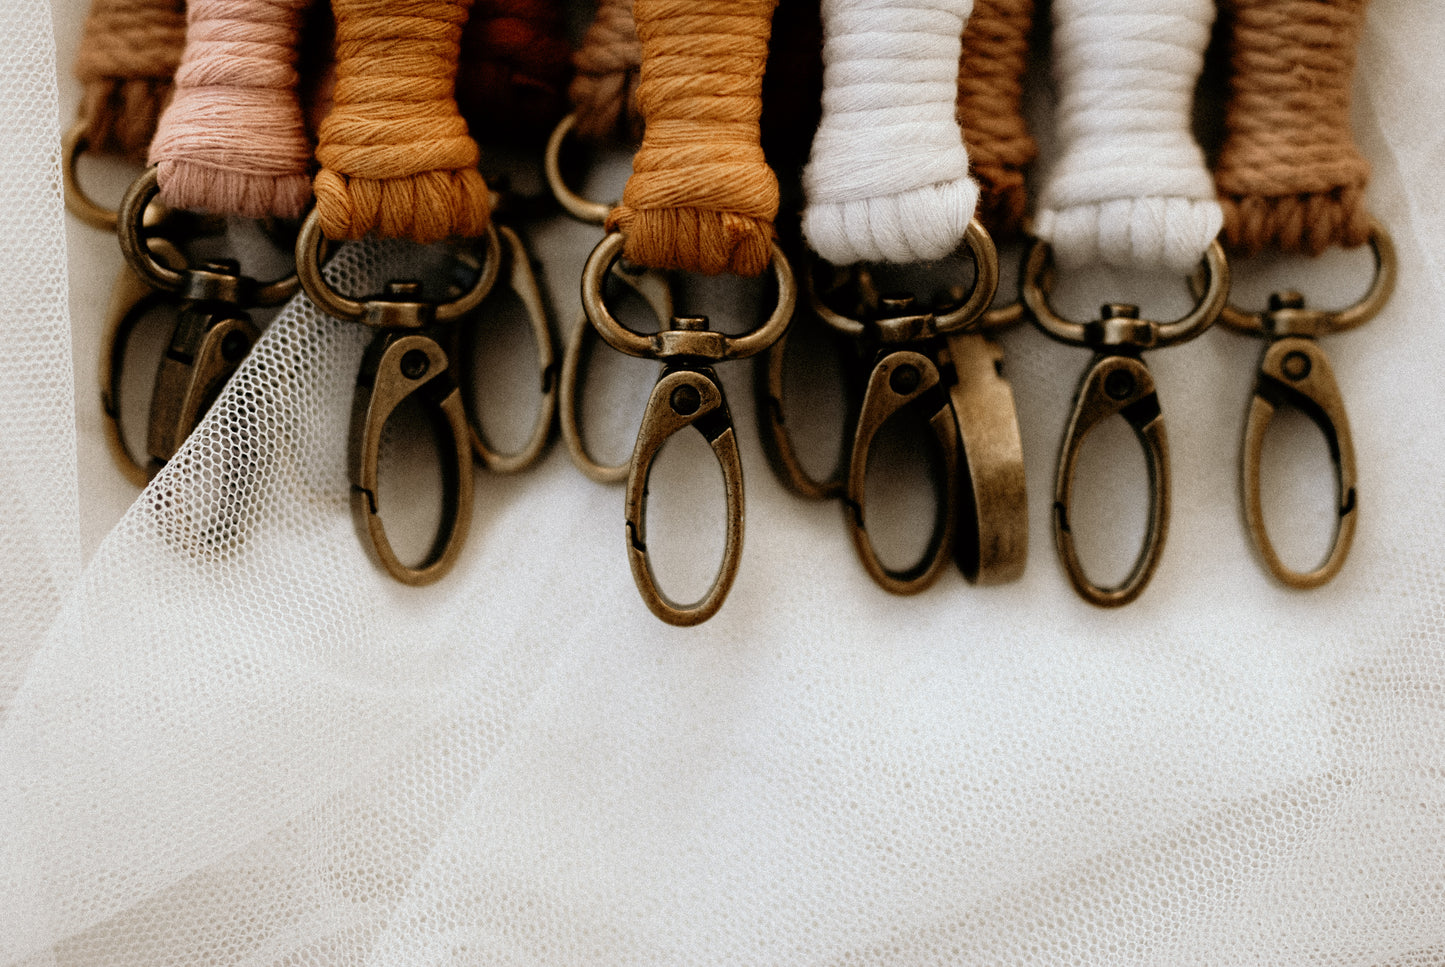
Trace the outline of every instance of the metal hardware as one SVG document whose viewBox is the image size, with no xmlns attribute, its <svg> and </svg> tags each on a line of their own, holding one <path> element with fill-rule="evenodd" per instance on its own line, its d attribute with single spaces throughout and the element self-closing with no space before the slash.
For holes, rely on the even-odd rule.
<svg viewBox="0 0 1445 967">
<path fill-rule="evenodd" d="M 605 277 L 622 253 L 624 240 L 620 233 L 609 233 L 594 249 L 584 267 L 581 284 L 583 306 L 590 321 L 609 345 L 627 355 L 664 361 L 675 358 L 718 362 L 749 357 L 765 350 L 779 338 L 791 321 L 797 293 L 795 278 L 787 258 L 774 241 L 772 248 L 772 265 L 778 291 L 778 304 L 763 324 L 737 337 L 706 329 L 668 328 L 651 335 L 639 333 L 623 325 L 607 307 L 604 292 Z"/>
<path fill-rule="evenodd" d="M 357 299 L 340 294 L 325 280 L 321 268 L 327 241 L 322 233 L 318 214 L 314 207 L 303 223 L 296 240 L 296 273 L 309 298 L 323 311 L 337 319 L 355 322 L 377 329 L 419 329 L 435 323 L 455 322 L 475 310 L 490 291 L 498 276 L 501 259 L 501 244 L 495 225 L 488 225 L 478 276 L 470 287 L 453 299 L 439 304 L 422 300 Z"/>
<path fill-rule="evenodd" d="M 1105 607 L 1123 606 L 1139 597 L 1157 568 L 1167 534 L 1171 495 L 1167 436 L 1154 380 L 1139 354 L 1146 350 L 1162 348 L 1192 339 L 1214 322 L 1227 301 L 1230 269 L 1218 241 L 1211 242 L 1202 264 L 1201 294 L 1194 308 L 1179 320 L 1163 323 L 1141 318 L 1136 305 L 1105 304 L 1097 320 L 1082 324 L 1060 317 L 1047 302 L 1054 280 L 1050 246 L 1036 240 L 1025 259 L 1022 295 L 1031 317 L 1046 334 L 1064 343 L 1094 348 L 1096 356 L 1082 378 L 1061 448 L 1056 481 L 1053 520 L 1055 540 L 1065 572 L 1077 592 L 1088 602 Z M 1125 418 L 1145 451 L 1150 487 L 1148 526 L 1142 547 L 1128 576 L 1118 585 L 1106 587 L 1094 583 L 1085 572 L 1076 551 L 1072 517 L 1072 486 L 1078 458 L 1089 431 L 1115 414 Z"/>
<path fill-rule="evenodd" d="M 349 451 L 353 514 L 362 543 L 387 573 L 402 583 L 414 586 L 429 584 L 443 577 L 457 561 L 470 527 L 473 498 L 470 432 L 462 398 L 445 348 L 428 331 L 390 330 L 377 333 L 363 359 L 354 399 Z M 442 516 L 432 545 L 421 563 L 413 566 L 401 562 L 388 539 L 378 499 L 379 458 L 383 428 L 399 406 L 412 395 L 418 397 L 431 422 L 438 441 L 443 487 Z M 392 300 L 401 305 L 414 304 L 420 297 L 419 283 L 394 282 L 371 301 Z"/>
<path fill-rule="evenodd" d="M 974 221 L 966 238 L 966 248 L 977 267 L 972 290 L 954 289 L 945 308 L 931 312 L 919 311 L 912 297 L 880 294 L 868 268 L 838 269 L 827 297 L 820 289 L 816 270 L 808 273 L 810 299 L 817 312 L 835 328 L 879 349 L 858 414 L 843 492 L 847 524 L 865 568 L 885 590 L 906 595 L 924 590 L 941 575 L 950 553 L 969 582 L 988 585 L 1012 581 L 1022 574 L 1027 558 L 1027 508 L 1022 445 L 1012 391 L 1002 372 L 1002 349 L 986 334 L 989 323 L 1006 324 L 1016 315 L 1011 309 L 989 310 L 998 282 L 997 253 L 984 227 Z M 872 547 L 863 512 L 863 489 L 873 438 L 887 419 L 906 411 L 926 421 L 941 455 L 942 479 L 933 535 L 923 556 L 908 569 L 884 569 Z M 845 287 L 853 290 L 856 316 L 848 316 L 829 303 Z"/>
<path fill-rule="evenodd" d="M 544 171 L 549 186 L 558 203 L 573 217 L 583 222 L 600 225 L 605 223 L 612 209 L 611 205 L 586 199 L 573 191 L 566 183 L 561 171 L 561 152 L 568 135 L 575 129 L 577 115 L 572 113 L 562 119 L 550 135 L 544 154 Z"/>
<path fill-rule="evenodd" d="M 734 430 L 722 388 L 711 368 L 676 359 L 668 363 L 648 399 L 627 479 L 625 510 L 629 560 L 633 576 L 645 604 L 661 621 L 678 626 L 694 626 L 712 617 L 721 607 L 738 572 L 743 541 L 744 513 L 742 467 Z M 668 438 L 690 426 L 697 430 L 709 443 L 722 471 L 726 495 L 726 536 L 723 557 L 713 582 L 702 598 L 690 604 L 679 604 L 659 588 L 647 546 L 645 529 L 648 480 L 654 459 Z M 701 320 L 677 320 L 684 324 Z"/>
<path fill-rule="evenodd" d="M 589 453 L 581 428 L 582 392 L 582 375 L 584 364 L 594 344 L 601 339 L 596 330 L 589 322 L 585 311 L 579 310 L 579 316 L 566 345 L 562 361 L 559 394 L 559 420 L 562 437 L 575 466 L 591 479 L 599 483 L 618 483 L 626 479 L 631 465 L 631 457 L 618 464 L 602 464 Z M 673 318 L 673 297 L 666 274 L 637 266 L 622 259 L 612 264 L 611 275 L 637 293 L 648 305 L 663 327 Z"/>
<path fill-rule="evenodd" d="M 469 434 L 473 451 L 480 463 L 489 471 L 505 474 L 520 472 L 533 466 L 545 452 L 550 441 L 558 394 L 556 348 L 543 296 L 532 267 L 530 255 L 517 233 L 507 226 L 497 226 L 504 253 L 507 286 L 517 297 L 524 308 L 537 354 L 540 400 L 532 431 L 526 444 L 515 452 L 507 453 L 496 450 L 488 443 L 479 418 L 469 417 Z M 470 355 L 461 351 L 465 340 L 463 327 L 456 327 L 455 356 L 460 360 L 467 360 Z M 473 257 L 463 256 L 462 260 L 482 275 L 482 268 Z M 466 380 L 469 376 L 464 362 L 460 367 Z"/>
<path fill-rule="evenodd" d="M 931 586 L 942 573 L 949 559 L 957 521 L 959 447 L 956 420 L 935 358 L 906 348 L 883 353 L 870 374 L 851 451 L 843 505 L 848 529 L 860 559 L 869 574 L 883 589 L 896 594 L 915 594 Z M 889 418 L 910 407 L 931 430 L 939 448 L 944 469 L 943 490 L 928 547 L 916 563 L 904 569 L 889 569 L 880 562 L 869 536 L 864 515 L 867 467 L 874 437 Z"/>
<path fill-rule="evenodd" d="M 1147 367 L 1138 357 L 1119 354 L 1098 354 L 1084 374 L 1064 437 L 1056 480 L 1054 503 L 1054 537 L 1065 571 L 1076 591 L 1088 602 L 1105 608 L 1126 605 L 1141 594 L 1157 568 L 1167 535 L 1171 497 L 1168 439 L 1155 384 Z M 1102 587 L 1089 579 L 1077 554 L 1072 522 L 1072 490 L 1078 459 L 1088 433 L 1107 419 L 1121 414 L 1134 432 L 1145 453 L 1149 478 L 1149 517 L 1142 546 L 1128 576 L 1118 585 Z"/>
<path fill-rule="evenodd" d="M 151 202 L 158 195 L 157 169 L 153 166 L 140 175 L 127 191 L 121 203 L 116 230 L 122 252 L 133 269 L 154 288 L 177 294 L 186 299 L 223 301 L 248 308 L 274 306 L 283 303 L 298 291 L 300 284 L 295 271 L 275 281 L 260 283 L 239 273 L 213 272 L 206 269 L 174 268 L 157 259 L 146 244 L 145 218 Z"/>
<path fill-rule="evenodd" d="M 93 199 L 82 185 L 78 169 L 79 159 L 90 147 L 84 122 L 75 122 L 61 138 L 61 169 L 64 201 L 68 211 L 85 224 L 107 233 L 116 232 L 120 217 L 118 210 L 106 207 Z M 174 210 L 153 198 L 145 208 L 142 227 L 149 232 L 160 232 L 175 238 L 188 238 L 205 235 L 219 234 L 224 228 L 224 218 Z"/>
</svg>

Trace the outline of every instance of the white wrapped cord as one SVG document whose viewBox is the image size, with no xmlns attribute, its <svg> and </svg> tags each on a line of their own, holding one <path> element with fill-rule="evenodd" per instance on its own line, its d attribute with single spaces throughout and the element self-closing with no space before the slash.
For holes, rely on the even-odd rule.
<svg viewBox="0 0 1445 967">
<path fill-rule="evenodd" d="M 1056 119 L 1062 150 L 1058 161 L 1045 179 L 1034 231 L 1053 246 L 1059 263 L 1066 266 L 1101 262 L 1122 267 L 1187 270 L 1197 263 L 1222 226 L 1222 212 L 1201 150 L 1190 131 L 1192 102 L 1215 12 L 1210 0 L 1180 0 L 1166 5 L 1147 0 L 1056 0 L 1053 6 L 1053 58 L 1059 98 Z"/>
<path fill-rule="evenodd" d="M 822 119 L 802 178 L 807 199 L 802 228 L 811 247 L 836 265 L 867 261 L 910 262 L 944 257 L 958 246 L 977 205 L 978 187 L 968 175 L 968 157 L 955 115 L 962 27 L 972 10 L 972 0 L 825 0 L 822 6 L 825 69 Z"/>
</svg>

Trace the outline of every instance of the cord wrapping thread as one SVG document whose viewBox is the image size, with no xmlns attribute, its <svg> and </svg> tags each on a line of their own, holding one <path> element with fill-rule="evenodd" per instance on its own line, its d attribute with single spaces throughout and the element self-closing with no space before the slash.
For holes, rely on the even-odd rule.
<svg viewBox="0 0 1445 967">
<path fill-rule="evenodd" d="M 454 236 L 475 237 L 485 232 L 490 216 L 490 193 L 477 168 L 481 152 L 457 106 L 455 92 L 460 40 L 471 0 L 333 0 L 336 23 L 336 77 L 332 109 L 320 127 L 317 159 L 323 165 L 313 184 L 322 232 L 332 239 L 354 239 L 369 235 L 433 242 Z"/>
<path fill-rule="evenodd" d="M 608 227 L 624 232 L 627 258 L 641 265 L 709 274 L 728 272 L 744 276 L 760 275 L 769 264 L 779 197 L 777 179 L 765 161 L 760 143 L 761 89 L 775 0 L 635 0 L 636 28 L 644 49 L 638 93 L 646 130 L 621 202 L 608 219 Z"/>
<path fill-rule="evenodd" d="M 630 143 L 642 140 L 644 127 L 637 95 L 643 48 L 637 34 L 632 0 L 599 0 L 594 18 L 573 58 L 575 73 L 569 89 L 569 96 L 577 115 L 576 130 L 581 138 L 594 142 L 614 138 Z"/>
<path fill-rule="evenodd" d="M 1230 48 L 1231 80 L 1225 120 L 1227 135 L 1215 167 L 1215 179 L 1225 216 L 1225 240 L 1249 254 L 1267 248 L 1314 255 L 1335 245 L 1356 246 L 1370 238 L 1370 220 L 1362 199 L 1371 169 L 1351 137 L 1349 119 L 1355 54 L 1365 14 L 1367 0 L 1230 0 L 1225 4 Z"/>
<path fill-rule="evenodd" d="M 150 151 L 150 162 L 157 165 L 161 198 L 173 207 L 249 217 L 299 217 L 310 198 L 311 143 L 305 127 L 299 98 L 297 61 L 303 15 L 311 0 L 190 0 L 186 45 L 175 79 L 175 93 L 161 120 Z"/>
<path fill-rule="evenodd" d="M 944 257 L 958 246 L 977 207 L 978 187 L 968 175 L 969 160 L 956 116 L 961 37 L 973 0 L 825 0 L 822 6 L 825 68 L 822 117 L 802 179 L 807 199 L 802 228 L 809 243 L 822 257 L 840 265 L 862 260 L 908 262 Z"/>
<path fill-rule="evenodd" d="M 186 22 L 183 0 L 94 0 L 86 19 L 73 71 L 83 88 L 77 116 L 85 126 L 85 135 L 90 151 L 143 162 L 162 113 L 171 96 L 173 78 L 184 48 Z"/>
<path fill-rule="evenodd" d="M 1023 111 L 1023 91 L 1034 12 L 1034 0 L 975 0 L 974 10 L 964 29 L 958 83 L 957 116 L 980 192 L 978 215 L 985 226 L 997 238 L 1019 236 L 1028 207 L 1024 172 L 1037 156 L 1037 144 L 1030 135 Z"/>
<path fill-rule="evenodd" d="M 1055 0 L 1053 48 L 1058 98 L 1056 122 L 1062 153 L 1044 182 L 1034 231 L 1051 244 L 1060 265 L 1079 266 L 1101 261 L 1115 266 L 1190 271 L 1219 232 L 1223 217 L 1202 152 L 1191 132 L 1193 97 L 1215 13 L 1211 0 L 1177 0 L 1165 6 L 1150 0 Z"/>
</svg>

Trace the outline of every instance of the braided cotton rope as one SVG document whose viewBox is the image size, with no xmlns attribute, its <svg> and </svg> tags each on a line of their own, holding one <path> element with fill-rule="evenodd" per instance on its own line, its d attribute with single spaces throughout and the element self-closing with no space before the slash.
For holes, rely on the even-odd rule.
<svg viewBox="0 0 1445 967">
<path fill-rule="evenodd" d="M 1232 70 L 1226 120 L 1227 136 L 1215 167 L 1216 184 L 1224 207 L 1226 241 L 1248 252 L 1271 248 L 1315 254 L 1330 246 L 1362 244 L 1370 237 L 1370 220 L 1362 199 L 1371 169 L 1352 140 L 1349 123 L 1351 78 L 1367 0 L 1226 0 Z"/>
<path fill-rule="evenodd" d="M 185 15 L 182 0 L 94 0 L 86 19 L 73 73 L 83 86 L 78 116 L 84 125 L 89 150 L 143 161 L 162 111 L 171 94 L 172 78 L 180 61 L 185 37 Z"/>
<path fill-rule="evenodd" d="M 474 237 L 484 233 L 490 218 L 490 193 L 477 168 L 481 154 L 454 100 L 460 38 L 471 0 L 333 0 L 336 23 L 336 78 L 332 109 L 320 128 L 317 158 L 323 166 L 315 181 L 317 212 L 323 232 L 331 239 L 355 239 L 371 234 L 431 243 L 451 236 Z"/>
<path fill-rule="evenodd" d="M 545 138 L 566 110 L 565 94 L 570 74 L 571 49 L 565 34 L 560 0 L 475 0 L 461 37 L 457 89 L 458 106 L 472 132 L 486 132 L 488 142 L 506 139 L 524 141 Z"/>
<path fill-rule="evenodd" d="M 1024 171 L 1037 155 L 1037 145 L 1029 133 L 1023 110 L 1023 82 L 1026 71 L 1034 10 L 1033 0 L 977 0 L 964 32 L 958 82 L 957 116 L 972 161 L 972 172 L 980 187 L 979 216 L 986 228 L 997 237 L 1020 235 L 1027 205 Z"/>
<path fill-rule="evenodd" d="M 861 260 L 907 262 L 943 257 L 958 247 L 978 203 L 978 187 L 968 176 L 968 157 L 955 114 L 962 28 L 972 8 L 972 0 L 825 0 L 822 6 L 825 69 L 822 118 L 802 180 L 807 199 L 802 228 L 809 243 L 823 258 L 840 265 Z"/>
<path fill-rule="evenodd" d="M 1214 16 L 1212 0 L 1055 0 L 1053 5 L 1055 70 L 1059 96 L 1056 122 L 1063 153 L 1044 183 L 1034 231 L 1051 244 L 1061 265 L 1080 265 L 1100 261 L 1119 266 L 1191 269 L 1220 230 L 1222 215 L 1202 153 L 1190 131 L 1192 102 Z"/>
<path fill-rule="evenodd" d="M 175 79 L 175 93 L 160 122 L 150 153 L 150 162 L 157 165 L 161 197 L 173 207 L 252 217 L 300 215 L 310 198 L 311 143 L 305 127 L 298 95 L 297 53 L 304 10 L 311 0 L 190 0 L 185 51 Z"/>
<path fill-rule="evenodd" d="M 573 59 L 575 74 L 568 93 L 577 115 L 576 129 L 580 137 L 593 142 L 615 138 L 633 143 L 642 140 L 644 125 L 637 98 L 642 49 L 634 21 L 632 0 L 599 0 L 595 15 Z"/>
<path fill-rule="evenodd" d="M 626 257 L 640 265 L 712 274 L 729 272 L 745 276 L 759 275 L 770 264 L 773 223 L 779 204 L 778 181 L 764 159 L 760 141 L 761 89 L 775 0 L 635 0 L 634 13 L 644 53 L 638 94 L 646 130 L 621 202 L 608 219 L 608 227 L 620 230 L 626 238 Z"/>
</svg>

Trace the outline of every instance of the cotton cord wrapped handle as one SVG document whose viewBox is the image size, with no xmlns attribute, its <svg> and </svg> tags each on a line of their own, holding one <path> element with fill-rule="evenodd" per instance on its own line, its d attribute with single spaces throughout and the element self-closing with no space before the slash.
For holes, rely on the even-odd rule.
<svg viewBox="0 0 1445 967">
<path fill-rule="evenodd" d="M 1355 54 L 1366 10 L 1366 0 L 1225 0 L 1231 67 L 1230 94 L 1225 119 L 1227 135 L 1216 164 L 1215 179 L 1225 216 L 1225 241 L 1248 253 L 1271 248 L 1315 255 L 1331 246 L 1356 246 L 1369 240 L 1371 222 L 1362 200 L 1370 169 L 1351 137 L 1349 121 Z"/>
<path fill-rule="evenodd" d="M 1191 132 L 1192 103 L 1215 13 L 1213 0 L 1054 0 L 1053 48 L 1058 100 L 1055 124 L 1061 139 L 1061 156 L 1044 182 L 1034 229 L 1040 238 L 1051 243 L 1058 263 L 1070 267 L 1102 262 L 1123 267 L 1192 270 L 1220 229 L 1223 217 L 1202 152 Z"/>
<path fill-rule="evenodd" d="M 643 138 L 644 123 L 637 98 L 642 51 L 635 24 L 632 0 L 599 0 L 594 18 L 573 58 L 575 73 L 569 89 L 569 96 L 577 116 L 575 129 L 580 137 L 593 142 L 613 139 L 635 144 Z"/>
<path fill-rule="evenodd" d="M 471 131 L 481 134 L 490 142 L 505 140 L 534 140 L 544 138 L 565 112 L 567 86 L 571 71 L 571 49 L 566 37 L 560 0 L 476 0 L 462 33 L 457 86 L 458 106 Z"/>
<path fill-rule="evenodd" d="M 1023 111 L 1023 91 L 1034 12 L 1034 0 L 976 0 L 963 34 L 961 59 L 957 85 L 957 116 L 980 191 L 978 217 L 995 238 L 1019 236 L 1028 207 L 1024 171 L 1037 155 L 1037 143 L 1031 138 Z"/>
<path fill-rule="evenodd" d="M 78 114 L 89 150 L 143 162 L 162 112 L 171 95 L 173 76 L 179 64 L 185 41 L 185 14 L 182 0 L 94 0 L 85 22 L 73 73 L 83 86 Z"/>
<path fill-rule="evenodd" d="M 190 0 L 185 51 L 176 74 L 174 97 L 161 119 L 149 156 L 159 170 L 160 197 L 171 207 L 250 217 L 299 217 L 310 199 L 311 144 L 303 119 L 297 88 L 299 81 L 297 61 L 303 15 L 311 0 Z"/>
<path fill-rule="evenodd" d="M 968 175 L 969 160 L 956 116 L 957 86 L 963 27 L 973 7 L 972 0 L 827 0 L 822 4 L 824 77 L 823 114 L 802 179 L 807 199 L 802 228 L 810 246 L 831 263 L 846 264 L 862 260 L 908 262 L 941 258 L 954 250 L 962 240 L 978 203 L 978 187 Z"/>
<path fill-rule="evenodd" d="M 760 142 L 761 89 L 775 0 L 635 0 L 634 13 L 644 53 L 638 94 L 646 130 L 621 202 L 608 219 L 608 227 L 620 230 L 626 239 L 625 256 L 633 262 L 655 268 L 757 276 L 769 266 L 779 195 L 777 180 L 764 158 Z"/>
<path fill-rule="evenodd" d="M 431 243 L 453 236 L 474 237 L 486 232 L 490 215 L 489 191 L 477 168 L 481 153 L 457 107 L 455 92 L 460 40 L 471 0 L 332 0 L 336 23 L 336 80 L 331 111 L 320 127 L 317 159 L 322 165 L 314 184 L 318 217 L 323 233 L 331 239 L 355 239 L 371 234 Z"/>
</svg>

